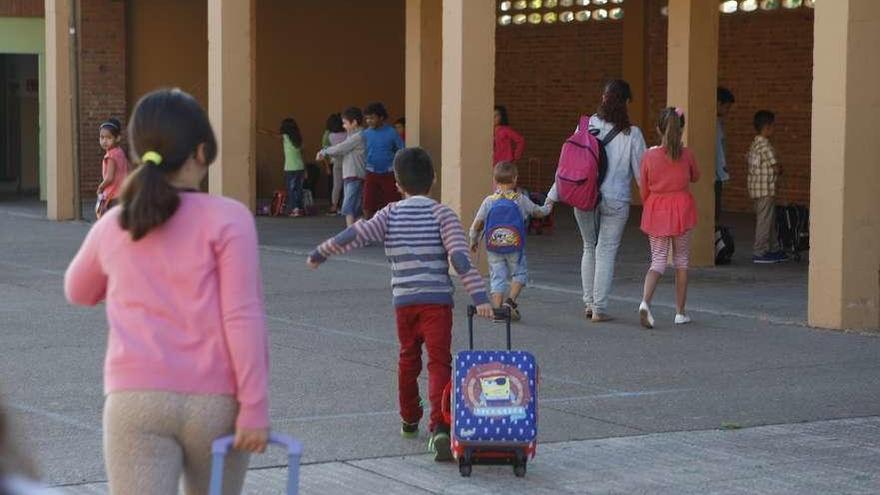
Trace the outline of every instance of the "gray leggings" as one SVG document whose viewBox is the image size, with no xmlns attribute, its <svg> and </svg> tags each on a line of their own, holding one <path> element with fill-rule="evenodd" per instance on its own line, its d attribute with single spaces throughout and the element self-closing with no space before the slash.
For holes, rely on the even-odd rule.
<svg viewBox="0 0 880 495">
<path fill-rule="evenodd" d="M 211 442 L 216 438 L 233 432 L 239 406 L 233 397 L 220 395 L 194 395 L 157 391 L 129 391 L 111 393 L 106 397 L 103 417 L 105 462 L 108 476 L 110 494 L 175 495 L 181 486 L 186 495 L 203 495 L 208 492 L 211 462 Z M 226 458 L 223 488 L 224 495 L 240 495 L 249 459 L 247 454 L 233 451 Z"/>
</svg>

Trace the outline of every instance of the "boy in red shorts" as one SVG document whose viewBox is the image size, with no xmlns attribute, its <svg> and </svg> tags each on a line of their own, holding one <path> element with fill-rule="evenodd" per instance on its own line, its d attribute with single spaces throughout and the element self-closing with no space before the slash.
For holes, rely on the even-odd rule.
<svg viewBox="0 0 880 495">
<path fill-rule="evenodd" d="M 389 203 L 399 201 L 401 197 L 397 189 L 392 165 L 396 151 L 404 148 L 404 143 L 394 127 L 386 124 L 388 113 L 383 104 L 378 102 L 367 105 L 364 112 L 365 120 L 368 127 L 363 133 L 367 149 L 366 164 L 367 172 L 364 187 L 364 215 L 367 220 Z"/>
</svg>

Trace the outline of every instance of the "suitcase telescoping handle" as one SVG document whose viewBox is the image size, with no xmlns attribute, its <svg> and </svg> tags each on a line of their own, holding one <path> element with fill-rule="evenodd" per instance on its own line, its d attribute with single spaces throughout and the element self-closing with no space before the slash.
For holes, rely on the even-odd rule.
<svg viewBox="0 0 880 495">
<path fill-rule="evenodd" d="M 505 318 L 506 328 L 506 334 L 507 350 L 512 350 L 511 339 L 511 320 L 512 318 L 510 308 L 503 307 L 494 309 L 495 315 Z M 473 305 L 468 305 L 468 321 L 469 343 L 469 349 L 474 350 L 474 317 L 476 314 L 476 307 Z"/>
<path fill-rule="evenodd" d="M 298 494 L 300 460 L 303 448 L 301 443 L 289 436 L 270 432 L 269 443 L 282 446 L 287 449 L 289 470 L 286 495 L 294 495 Z M 230 450 L 234 441 L 234 435 L 217 438 L 212 444 L 212 465 L 209 495 L 221 495 L 225 457 Z"/>
</svg>

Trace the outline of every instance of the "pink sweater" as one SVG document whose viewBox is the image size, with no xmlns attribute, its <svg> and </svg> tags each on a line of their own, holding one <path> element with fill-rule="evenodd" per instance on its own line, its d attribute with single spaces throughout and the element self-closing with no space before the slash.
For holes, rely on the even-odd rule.
<svg viewBox="0 0 880 495">
<path fill-rule="evenodd" d="M 166 223 L 135 243 L 119 225 L 118 218 L 121 208 L 113 208 L 93 226 L 67 271 L 65 278 L 65 293 L 70 303 L 91 306 L 105 300 L 109 329 L 108 346 L 105 364 L 105 393 L 126 390 L 158 390 L 189 394 L 235 395 L 240 405 L 236 426 L 259 429 L 268 426 L 268 350 L 255 224 L 251 213 L 238 202 L 205 194 L 182 192 L 180 208 Z"/>
</svg>

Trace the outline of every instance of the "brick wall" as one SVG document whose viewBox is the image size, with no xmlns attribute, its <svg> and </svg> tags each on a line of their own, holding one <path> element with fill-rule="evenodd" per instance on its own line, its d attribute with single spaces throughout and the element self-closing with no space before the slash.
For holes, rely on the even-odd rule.
<svg viewBox="0 0 880 495">
<path fill-rule="evenodd" d="M 732 177 L 724 194 L 724 208 L 728 211 L 751 211 L 746 188 L 745 154 L 754 135 L 751 122 L 754 112 L 765 107 L 777 113 L 775 142 L 786 176 L 779 194 L 781 200 L 808 204 L 809 196 L 813 14 L 811 8 L 721 16 L 718 82 L 734 91 L 737 101 L 727 120 L 728 158 Z M 532 186 L 544 187 L 551 181 L 561 141 L 570 133 L 578 113 L 589 112 L 595 109 L 602 81 L 621 75 L 622 24 L 607 21 L 572 25 L 498 27 L 496 34 L 496 103 L 507 105 L 513 126 L 523 134 L 528 142 L 525 157 L 541 163 L 529 173 L 528 160 L 523 160 L 525 181 Z M 666 0 L 648 0 L 648 81 L 649 121 L 654 122 L 660 109 L 666 104 L 667 19 L 659 13 Z M 656 133 L 646 128 L 645 134 L 650 144 L 657 144 Z M 588 59 L 591 52 L 598 57 Z"/>
<path fill-rule="evenodd" d="M 98 144 L 98 126 L 109 117 L 116 117 L 126 125 L 126 95 L 125 2 L 118 0 L 81 0 L 81 17 L 79 73 L 80 77 L 80 182 L 83 199 L 92 198 L 101 179 L 101 165 L 103 152 Z M 0 0 L 0 16 L 44 17 L 44 0 Z"/>
<path fill-rule="evenodd" d="M 776 193 L 780 201 L 809 204 L 811 139 L 812 88 L 813 13 L 812 9 L 800 9 L 793 11 L 778 11 L 751 15 L 741 14 L 723 16 L 720 28 L 719 83 L 728 86 L 735 95 L 737 101 L 727 120 L 727 156 L 732 177 L 724 197 L 725 208 L 734 211 L 751 211 L 751 205 L 746 188 L 747 167 L 744 156 L 755 134 L 752 119 L 755 112 L 762 109 L 768 109 L 776 113 L 776 133 L 773 139 L 784 171 L 781 190 Z"/>
<path fill-rule="evenodd" d="M 545 189 L 552 183 L 561 144 L 572 132 L 580 114 L 591 113 L 596 109 L 604 80 L 621 76 L 622 68 L 622 30 L 620 21 L 596 22 L 547 25 L 531 25 L 500 27 L 496 29 L 496 78 L 495 103 L 507 106 L 512 127 L 522 133 L 526 141 L 526 150 L 520 165 L 520 181 L 527 187 Z"/>
<path fill-rule="evenodd" d="M 768 109 L 776 112 L 777 122 L 774 140 L 785 174 L 778 194 L 780 201 L 809 204 L 812 80 L 813 9 L 783 10 L 778 11 L 721 15 L 719 40 L 719 84 L 727 87 L 735 94 L 736 102 L 726 120 L 728 166 L 732 180 L 727 183 L 723 199 L 725 211 L 752 211 L 746 188 L 747 171 L 745 155 L 755 134 L 751 119 L 757 110 Z M 667 20 L 659 11 L 665 0 L 652 0 L 649 9 L 649 100 L 652 121 L 656 120 L 657 112 L 666 102 L 666 50 Z"/>
<path fill-rule="evenodd" d="M 118 0 L 81 0 L 81 55 L 79 63 L 80 83 L 80 123 L 81 189 L 84 199 L 92 197 L 101 179 L 101 166 L 103 151 L 98 144 L 98 126 L 109 117 L 115 117 L 127 126 L 126 103 L 126 64 L 125 3 Z"/>
<path fill-rule="evenodd" d="M 0 0 L 0 17 L 44 17 L 44 0 Z"/>
</svg>

